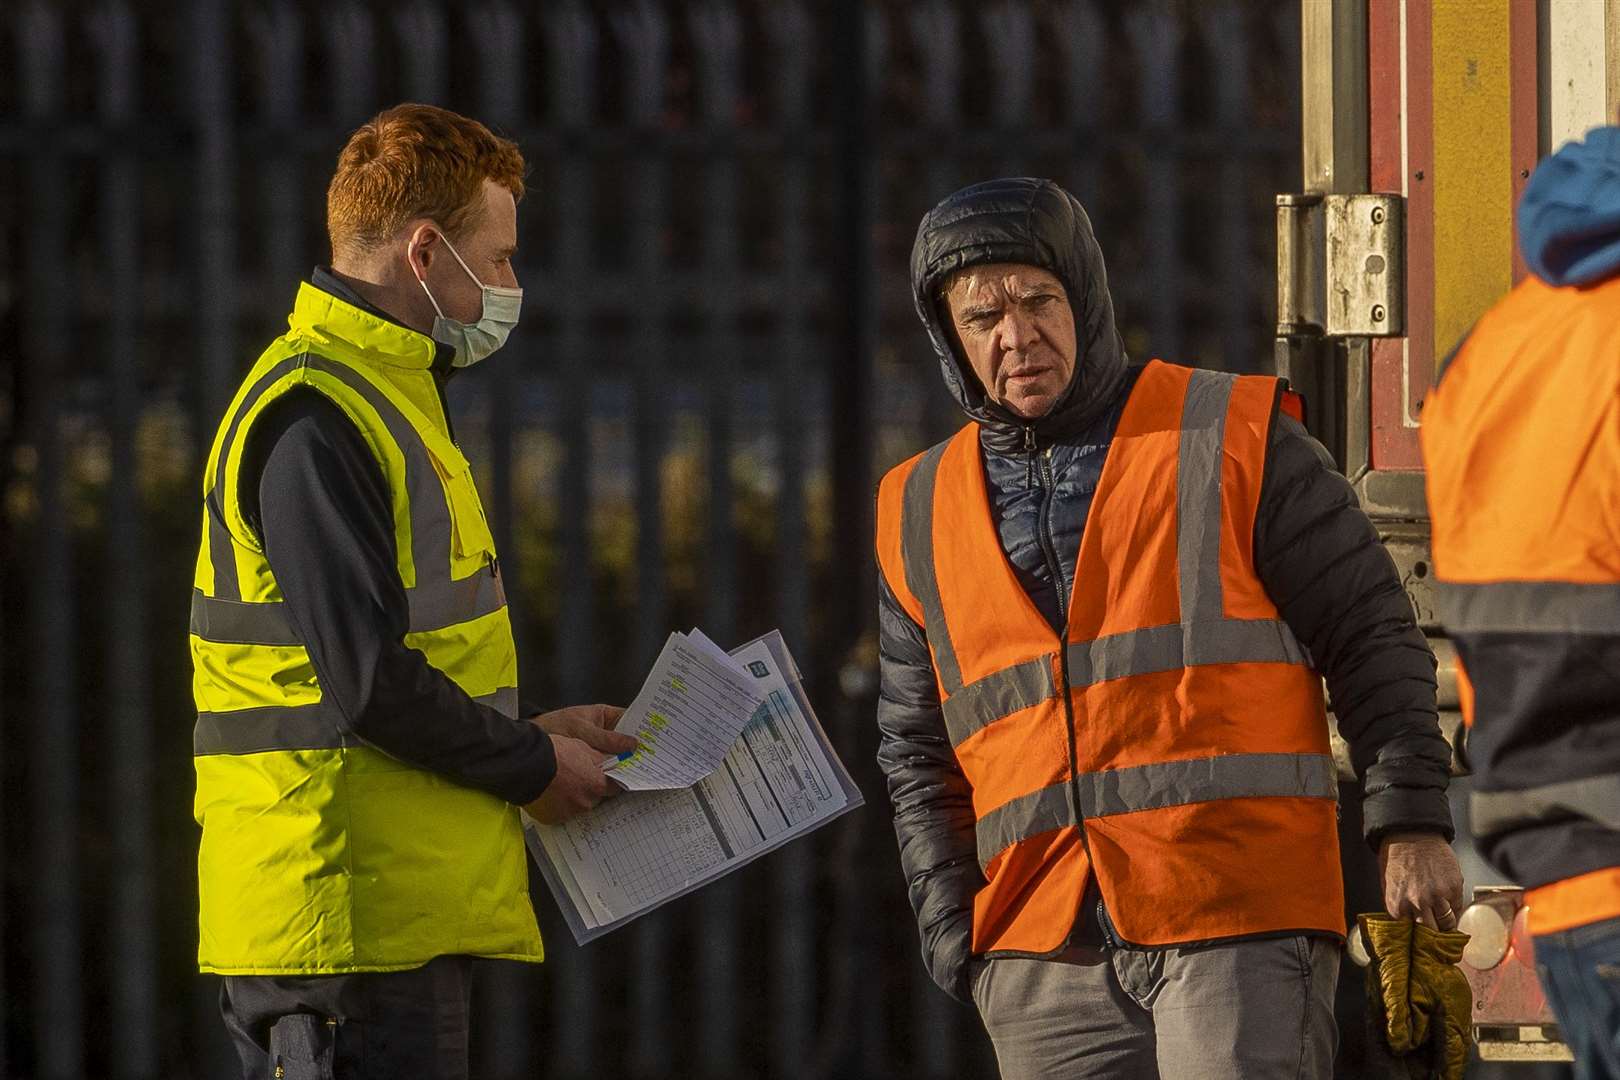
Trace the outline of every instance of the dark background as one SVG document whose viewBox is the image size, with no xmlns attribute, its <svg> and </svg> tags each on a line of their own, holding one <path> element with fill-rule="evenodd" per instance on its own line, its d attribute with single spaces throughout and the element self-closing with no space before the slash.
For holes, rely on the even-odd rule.
<svg viewBox="0 0 1620 1080">
<path fill-rule="evenodd" d="M 1086 0 L 596 3 L 306 0 L 0 3 L 0 841 L 3 845 L 0 1076 L 226 1077 L 233 1066 L 216 1013 L 217 982 L 197 975 L 187 607 L 200 513 L 200 461 L 236 381 L 283 324 L 300 277 L 325 258 L 324 190 L 339 147 L 355 125 L 400 99 L 433 102 L 476 116 L 519 142 L 532 167 L 520 218 L 524 321 L 504 351 L 451 388 L 458 435 L 475 465 L 510 580 L 526 697 L 551 704 L 629 700 L 669 629 L 697 624 L 728 646 L 780 626 L 808 676 L 820 716 L 868 800 L 865 811 L 585 949 L 575 948 L 547 895 L 536 898 L 551 957 L 540 970 L 491 963 L 478 988 L 477 1076 L 989 1076 L 994 1065 L 977 1018 L 933 988 L 922 971 L 875 763 L 872 494 L 880 473 L 960 423 L 910 305 L 905 261 L 920 214 L 955 187 L 1001 174 L 1052 176 L 1091 209 L 1130 352 L 1233 370 L 1269 370 L 1274 307 L 1272 194 L 1299 186 L 1298 0 L 1192 4 Z M 1341 1070 L 1360 1076 L 1352 990 Z"/>
</svg>

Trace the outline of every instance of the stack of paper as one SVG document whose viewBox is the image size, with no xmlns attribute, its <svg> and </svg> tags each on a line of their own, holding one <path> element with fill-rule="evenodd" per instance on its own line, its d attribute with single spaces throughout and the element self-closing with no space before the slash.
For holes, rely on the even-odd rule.
<svg viewBox="0 0 1620 1080">
<path fill-rule="evenodd" d="M 723 876 L 861 805 L 863 800 L 826 737 L 803 690 L 802 679 L 779 633 L 772 632 L 725 657 L 702 634 L 673 635 L 642 691 L 617 727 L 644 739 L 641 757 L 610 763 L 613 777 L 652 789 L 629 790 L 560 825 L 549 826 L 524 818 L 529 848 L 577 941 L 588 941 Z M 685 786 L 658 786 L 700 771 L 702 778 Z M 737 715 L 750 699 L 759 705 L 737 725 Z M 724 747 L 715 766 L 709 764 L 716 742 Z"/>
<path fill-rule="evenodd" d="M 696 628 L 688 634 L 672 633 L 641 689 L 616 726 L 617 731 L 637 737 L 639 749 L 609 760 L 604 767 L 613 779 L 629 790 L 657 790 L 689 787 L 713 772 L 764 700 L 747 671 Z"/>
</svg>

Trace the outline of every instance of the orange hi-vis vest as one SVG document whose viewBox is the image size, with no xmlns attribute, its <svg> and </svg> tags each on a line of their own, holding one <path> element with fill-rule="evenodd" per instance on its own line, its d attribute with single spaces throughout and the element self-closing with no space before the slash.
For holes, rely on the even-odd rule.
<svg viewBox="0 0 1620 1080">
<path fill-rule="evenodd" d="M 1336 783 L 1319 676 L 1267 596 L 1254 568 L 1252 540 L 1279 380 L 1190 369 L 1153 361 L 1142 372 L 1122 413 L 1083 532 L 1066 632 L 1060 638 L 1024 592 L 999 543 L 985 482 L 977 424 L 892 470 L 880 484 L 877 552 L 883 575 L 904 609 L 924 628 L 933 657 L 948 736 L 973 791 L 978 855 L 987 882 L 974 900 L 972 951 L 1047 954 L 1066 944 L 1092 872 L 1119 938 L 1140 945 L 1169 945 L 1289 930 L 1345 933 L 1336 822 Z"/>
<path fill-rule="evenodd" d="M 1620 740 L 1614 737 L 1620 702 L 1608 657 L 1620 632 L 1620 278 L 1590 287 L 1554 287 L 1530 276 L 1482 317 L 1456 351 L 1424 406 L 1421 431 L 1440 614 L 1459 651 L 1459 687 L 1475 784 L 1469 803 L 1475 837 L 1504 854 L 1526 886 L 1531 933 L 1546 934 L 1620 916 L 1620 866 L 1612 865 L 1617 844 L 1548 844 L 1546 830 L 1603 830 L 1620 837 Z"/>
</svg>

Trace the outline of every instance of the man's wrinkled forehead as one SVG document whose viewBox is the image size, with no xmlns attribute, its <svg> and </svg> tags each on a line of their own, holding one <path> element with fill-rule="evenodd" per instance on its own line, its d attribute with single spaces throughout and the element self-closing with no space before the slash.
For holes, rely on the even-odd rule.
<svg viewBox="0 0 1620 1080">
<path fill-rule="evenodd" d="M 1061 279 L 1052 271 L 1036 265 L 1019 263 L 980 263 L 961 268 L 951 273 L 943 280 L 940 292 L 941 297 L 948 300 L 960 300 L 989 293 L 998 294 L 1002 292 L 1018 295 L 1037 289 L 1055 288 L 1066 295 Z"/>
</svg>

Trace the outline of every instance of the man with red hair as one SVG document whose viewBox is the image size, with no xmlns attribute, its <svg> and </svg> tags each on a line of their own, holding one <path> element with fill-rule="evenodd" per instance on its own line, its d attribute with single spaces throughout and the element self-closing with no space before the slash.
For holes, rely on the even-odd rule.
<svg viewBox="0 0 1620 1080">
<path fill-rule="evenodd" d="M 203 528 L 192 603 L 200 905 L 199 968 L 224 975 L 222 1010 L 249 1077 L 466 1077 L 470 973 L 474 956 L 540 961 L 543 951 L 530 899 L 518 807 L 548 822 L 564 819 L 612 793 L 600 761 L 636 744 L 610 729 L 620 710 L 586 705 L 538 715 L 518 705 L 514 648 L 498 560 L 468 463 L 455 442 L 444 390 L 454 373 L 493 354 L 518 320 L 521 294 L 513 268 L 524 163 L 516 146 L 475 121 L 435 107 L 405 104 L 383 112 L 352 134 L 327 193 L 332 262 L 300 287 L 288 327 L 250 370 L 221 422 L 205 474 Z"/>
</svg>

